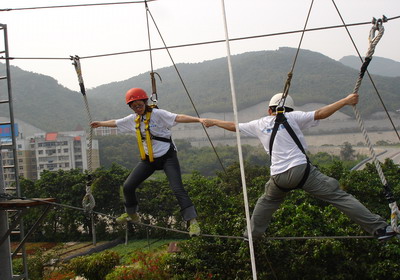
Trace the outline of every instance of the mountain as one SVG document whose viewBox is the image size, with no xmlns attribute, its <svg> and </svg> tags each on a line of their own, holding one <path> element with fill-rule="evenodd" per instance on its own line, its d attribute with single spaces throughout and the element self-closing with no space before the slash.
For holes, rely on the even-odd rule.
<svg viewBox="0 0 400 280">
<path fill-rule="evenodd" d="M 381 57 L 373 57 L 368 68 L 370 74 L 378 75 L 390 77 L 400 77 L 400 62 L 393 60 Z M 362 64 L 360 58 L 356 56 L 345 56 L 338 61 L 349 67 L 359 70 Z"/>
<path fill-rule="evenodd" d="M 17 67 L 11 67 L 15 117 L 46 131 L 66 131 L 73 130 L 79 125 L 87 128 L 87 118 L 82 95 L 63 87 L 54 79 L 47 76 L 25 71 Z M 229 76 L 226 57 L 198 63 L 184 63 L 176 65 L 185 84 L 184 88 L 173 66 L 155 70 L 161 76 L 162 82 L 157 77 L 157 87 L 159 107 L 170 111 L 195 115 L 191 102 L 185 91 L 185 86 L 200 115 L 206 112 L 232 112 L 232 106 Z M 277 50 L 252 52 L 232 56 L 232 61 L 238 109 L 242 110 L 266 101 L 274 94 L 283 90 L 287 77 L 287 73 L 291 69 L 296 49 L 284 47 Z M 298 57 L 291 82 L 290 93 L 299 107 L 310 102 L 326 104 L 345 96 L 352 91 L 358 75 L 358 71 L 319 53 L 301 49 Z M 132 112 L 124 102 L 125 91 L 132 87 L 143 87 L 149 94 L 151 90 L 150 73 L 145 73 L 123 81 L 110 83 L 86 91 L 93 119 L 101 120 L 123 117 Z M 399 90 L 400 86 L 400 77 L 392 77 L 374 76 L 374 81 L 388 109 L 394 111 L 400 108 Z M 365 118 L 376 112 L 381 112 L 382 108 L 367 76 L 366 75 L 360 90 L 360 103 L 358 107 Z M 0 110 L 0 116 L 4 116 L 3 110 Z M 349 107 L 345 112 L 352 113 Z"/>
<path fill-rule="evenodd" d="M 44 75 L 22 70 L 19 67 L 11 66 L 11 85 L 13 97 L 13 101 L 14 117 L 45 131 L 57 131 L 74 130 L 86 117 L 81 94 L 70 90 L 59 84 L 54 78 Z M 8 99 L 6 95 L 7 91 L 5 79 L 0 84 L 1 99 Z M 4 103 L 0 112 L 0 117 L 9 117 Z M 5 75 L 5 68 L 4 64 L 0 64 L 0 75 Z"/>
</svg>

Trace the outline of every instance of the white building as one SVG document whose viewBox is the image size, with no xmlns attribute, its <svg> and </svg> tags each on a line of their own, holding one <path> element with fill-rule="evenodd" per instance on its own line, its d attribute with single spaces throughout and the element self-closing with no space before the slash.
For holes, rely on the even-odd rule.
<svg viewBox="0 0 400 280">
<path fill-rule="evenodd" d="M 18 174 L 26 179 L 35 180 L 39 178 L 41 173 L 45 170 L 53 171 L 62 170 L 79 169 L 83 171 L 88 169 L 89 142 L 84 131 L 71 131 L 69 132 L 37 133 L 25 139 L 17 139 Z M 92 155 L 91 160 L 92 171 L 100 167 L 98 140 L 92 140 Z M 4 174 L 6 187 L 11 185 L 15 179 L 15 174 L 14 169 L 4 168 Z M 14 163 L 12 152 L 3 150 L 2 151 L 3 166 L 13 165 Z"/>
</svg>

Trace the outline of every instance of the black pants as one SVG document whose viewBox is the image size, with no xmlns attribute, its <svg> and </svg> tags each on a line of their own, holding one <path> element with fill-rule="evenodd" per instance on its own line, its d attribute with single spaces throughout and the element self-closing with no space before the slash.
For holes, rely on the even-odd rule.
<svg viewBox="0 0 400 280">
<path fill-rule="evenodd" d="M 132 171 L 124 183 L 123 188 L 126 212 L 130 214 L 137 212 L 138 208 L 138 200 L 136 194 L 136 190 L 142 182 L 150 176 L 157 170 L 164 170 L 169 182 L 169 184 L 179 204 L 183 218 L 187 221 L 197 217 L 197 213 L 191 200 L 183 186 L 180 167 L 176 152 L 172 144 L 171 147 L 167 153 L 161 157 L 154 159 L 154 162 L 150 163 L 147 159 L 140 162 Z"/>
</svg>

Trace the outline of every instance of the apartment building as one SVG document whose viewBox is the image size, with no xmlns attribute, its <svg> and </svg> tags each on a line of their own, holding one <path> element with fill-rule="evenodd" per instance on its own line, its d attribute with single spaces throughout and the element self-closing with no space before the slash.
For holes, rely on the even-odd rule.
<svg viewBox="0 0 400 280">
<path fill-rule="evenodd" d="M 69 132 L 37 133 L 25 139 L 17 139 L 17 148 L 18 170 L 19 176 L 33 180 L 39 179 L 41 174 L 45 170 L 53 171 L 62 170 L 79 169 L 83 171 L 88 169 L 88 163 L 89 145 L 85 131 L 71 131 Z M 100 165 L 99 152 L 97 140 L 92 140 L 92 154 L 91 161 L 92 171 L 101 166 Z M 11 185 L 15 179 L 15 174 L 13 169 L 4 168 L 4 177 L 6 187 Z M 2 154 L 3 166 L 14 165 L 12 152 L 2 150 Z"/>
</svg>

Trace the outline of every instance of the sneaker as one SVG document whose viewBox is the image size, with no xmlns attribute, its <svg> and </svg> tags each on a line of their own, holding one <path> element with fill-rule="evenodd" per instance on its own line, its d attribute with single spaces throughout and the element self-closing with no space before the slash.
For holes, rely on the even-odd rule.
<svg viewBox="0 0 400 280">
<path fill-rule="evenodd" d="M 385 241 L 397 235 L 397 234 L 389 224 L 388 226 L 378 229 L 374 234 L 376 238 L 380 241 Z"/>
<path fill-rule="evenodd" d="M 139 222 L 139 215 L 136 213 L 131 214 L 125 213 L 123 214 L 117 218 L 116 217 L 116 222 L 120 224 L 126 223 L 128 222 L 132 222 L 136 223 Z"/>
<path fill-rule="evenodd" d="M 190 224 L 189 229 L 189 233 L 190 237 L 195 236 L 199 236 L 201 232 L 201 230 L 198 222 L 196 221 L 191 221 Z"/>
</svg>

